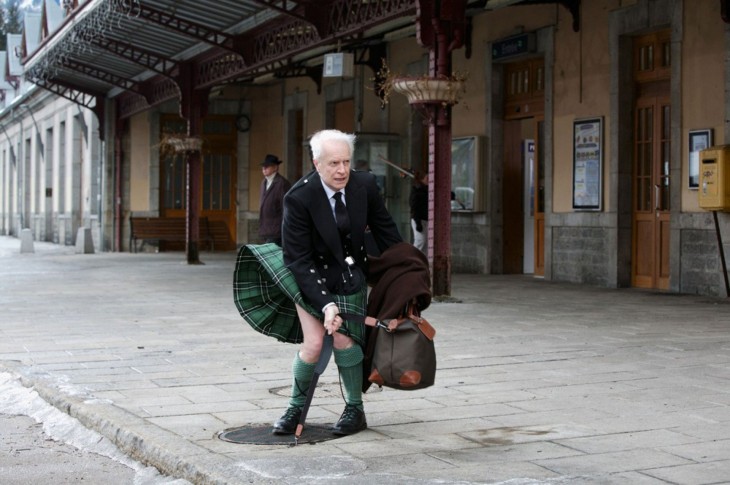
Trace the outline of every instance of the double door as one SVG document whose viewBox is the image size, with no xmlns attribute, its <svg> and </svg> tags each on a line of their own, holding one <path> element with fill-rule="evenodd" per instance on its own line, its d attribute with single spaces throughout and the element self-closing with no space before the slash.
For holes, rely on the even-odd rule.
<svg viewBox="0 0 730 485">
<path fill-rule="evenodd" d="M 669 285 L 670 196 L 670 117 L 671 111 L 669 100 L 664 97 L 646 97 L 639 100 L 635 109 L 634 156 L 633 248 L 632 269 L 632 285 L 636 287 L 664 289 L 668 289 Z"/>
<path fill-rule="evenodd" d="M 634 106 L 633 153 L 633 165 L 632 272 L 632 286 L 644 288 L 668 289 L 670 274 L 670 184 L 671 148 L 671 106 L 670 102 L 671 58 L 671 33 L 667 29 L 636 37 L 633 43 L 634 71 L 633 76 L 637 94 Z"/>
<path fill-rule="evenodd" d="M 214 239 L 216 251 L 236 249 L 236 215 L 235 211 L 236 179 L 236 132 L 233 116 L 208 116 L 203 120 L 200 182 L 200 197 L 198 203 L 199 215 L 208 219 L 208 225 Z M 184 155 L 161 152 L 160 169 L 160 216 L 165 217 L 185 217 L 187 204 L 186 179 L 187 164 Z M 162 133 L 185 133 L 186 123 L 175 115 L 162 118 L 161 125 Z M 183 244 L 167 243 L 164 249 L 179 250 L 184 249 Z"/>
<path fill-rule="evenodd" d="M 545 268 L 544 225 L 544 145 L 544 97 L 545 77 L 544 61 L 541 57 L 504 65 L 505 95 L 503 184 L 502 188 L 503 226 L 502 235 L 503 273 L 524 273 L 542 276 Z"/>
<path fill-rule="evenodd" d="M 506 121 L 504 125 L 505 154 L 503 170 L 503 205 L 504 209 L 503 230 L 503 273 L 508 274 L 533 274 L 538 277 L 544 275 L 544 193 L 544 160 L 542 147 L 544 142 L 544 120 L 540 117 Z"/>
</svg>

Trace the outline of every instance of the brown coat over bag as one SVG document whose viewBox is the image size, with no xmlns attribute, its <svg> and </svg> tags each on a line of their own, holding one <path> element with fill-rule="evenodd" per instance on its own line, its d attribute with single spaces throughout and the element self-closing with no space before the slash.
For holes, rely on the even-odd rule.
<svg viewBox="0 0 730 485">
<path fill-rule="evenodd" d="M 382 323 L 376 327 L 367 326 L 363 387 L 364 392 L 373 384 L 405 390 L 421 389 L 433 385 L 435 379 L 436 361 L 433 339 L 436 332 L 427 321 L 420 317 L 420 312 L 426 309 L 431 303 L 430 278 L 427 259 L 423 253 L 408 243 L 400 243 L 391 247 L 380 256 L 369 258 L 369 269 L 368 282 L 373 286 L 368 301 L 368 314 Z"/>
</svg>

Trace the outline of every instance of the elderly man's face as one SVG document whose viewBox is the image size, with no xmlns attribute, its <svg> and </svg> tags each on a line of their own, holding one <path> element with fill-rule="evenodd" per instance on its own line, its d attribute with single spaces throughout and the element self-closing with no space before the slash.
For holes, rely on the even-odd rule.
<svg viewBox="0 0 730 485">
<path fill-rule="evenodd" d="M 334 140 L 330 140 L 323 143 L 321 153 L 319 159 L 314 160 L 315 167 L 324 183 L 334 191 L 338 191 L 344 188 L 349 180 L 350 170 L 350 161 L 351 155 L 349 146 L 346 142 Z"/>
<path fill-rule="evenodd" d="M 278 171 L 278 165 L 276 164 L 270 164 L 262 166 L 262 173 L 264 177 L 267 177 L 273 174 Z"/>
</svg>

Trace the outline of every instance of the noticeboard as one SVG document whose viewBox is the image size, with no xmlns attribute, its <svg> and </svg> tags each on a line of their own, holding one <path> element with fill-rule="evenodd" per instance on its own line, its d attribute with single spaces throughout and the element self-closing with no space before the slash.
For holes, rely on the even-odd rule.
<svg viewBox="0 0 730 485">
<path fill-rule="evenodd" d="M 574 121 L 573 160 L 573 210 L 595 211 L 601 210 L 602 193 L 602 158 L 603 154 L 602 147 L 603 140 L 602 127 L 602 118 L 592 118 Z"/>
</svg>

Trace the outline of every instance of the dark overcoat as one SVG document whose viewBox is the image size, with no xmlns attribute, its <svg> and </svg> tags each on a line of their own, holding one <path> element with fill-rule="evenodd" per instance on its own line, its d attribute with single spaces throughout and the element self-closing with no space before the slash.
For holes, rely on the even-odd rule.
<svg viewBox="0 0 730 485">
<path fill-rule="evenodd" d="M 260 204 L 259 225 L 259 237 L 264 240 L 277 239 L 281 238 L 281 227 L 283 216 L 283 200 L 285 193 L 291 188 L 291 183 L 284 177 L 277 172 L 268 191 L 266 188 L 266 179 L 263 180 L 261 186 Z"/>
<path fill-rule="evenodd" d="M 343 272 L 346 268 L 344 260 L 344 251 L 331 206 L 318 173 L 313 170 L 297 182 L 285 196 L 282 231 L 284 262 L 292 272 L 305 298 L 316 308 L 320 309 L 333 301 L 332 293 L 336 291 Z M 402 238 L 379 193 L 374 174 L 367 172 L 351 171 L 348 183 L 345 188 L 345 201 L 351 224 L 351 249 L 355 263 L 367 275 L 367 253 L 365 247 L 365 234 L 368 227 L 381 253 L 394 244 L 402 242 Z"/>
</svg>

